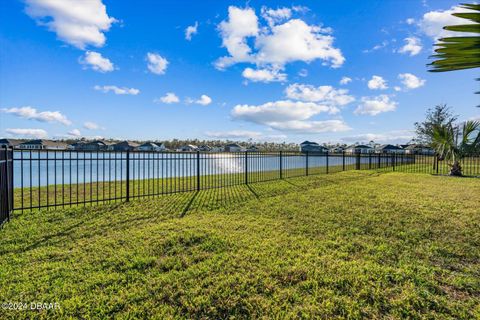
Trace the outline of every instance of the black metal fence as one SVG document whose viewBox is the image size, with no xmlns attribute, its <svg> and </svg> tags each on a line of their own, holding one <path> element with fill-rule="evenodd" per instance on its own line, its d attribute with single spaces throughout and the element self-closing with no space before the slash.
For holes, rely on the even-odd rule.
<svg viewBox="0 0 480 320">
<path fill-rule="evenodd" d="M 12 210 L 26 210 L 83 205 L 121 201 L 129 201 L 134 198 L 149 197 L 173 193 L 203 190 L 294 177 L 330 173 L 349 170 L 361 170 L 365 169 L 440 174 L 448 174 L 449 168 L 445 161 L 441 161 L 433 155 L 378 154 L 314 153 L 286 152 L 177 152 L 107 151 L 33 150 L 3 150 L 0 157 L 1 209 L 1 221 L 7 220 Z M 462 163 L 465 175 L 480 176 L 480 156 L 465 158 Z"/>
<path fill-rule="evenodd" d="M 14 207 L 13 188 L 13 150 L 5 148 L 1 148 L 0 151 L 0 227 L 7 221 L 9 220 L 12 211 Z"/>
</svg>

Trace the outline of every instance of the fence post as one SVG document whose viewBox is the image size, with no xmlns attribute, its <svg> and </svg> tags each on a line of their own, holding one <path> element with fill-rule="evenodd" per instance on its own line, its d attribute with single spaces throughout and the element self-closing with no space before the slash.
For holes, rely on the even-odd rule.
<svg viewBox="0 0 480 320">
<path fill-rule="evenodd" d="M 13 212 L 15 204 L 14 199 L 14 148 L 12 145 L 10 148 L 11 155 L 10 162 L 9 174 L 10 182 L 10 200 L 11 210 L 9 211 Z"/>
<path fill-rule="evenodd" d="M 360 152 L 357 152 L 356 157 L 356 170 L 360 170 L 361 155 Z"/>
<path fill-rule="evenodd" d="M 329 152 L 327 149 L 326 154 L 326 174 L 330 173 L 329 172 Z"/>
<path fill-rule="evenodd" d="M 439 172 L 439 158 L 440 157 L 436 156 L 436 173 L 438 176 Z"/>
<path fill-rule="evenodd" d="M 197 151 L 197 160 L 196 158 L 197 166 L 196 164 L 197 170 L 197 191 L 199 191 L 201 190 L 200 179 L 200 151 Z"/>
<path fill-rule="evenodd" d="M 373 169 L 372 168 L 372 155 L 370 151 L 369 153 L 369 170 Z"/>
<path fill-rule="evenodd" d="M 345 171 L 345 150 L 343 150 L 342 153 L 342 171 Z"/>
<path fill-rule="evenodd" d="M 282 170 L 283 172 L 282 156 L 283 152 L 281 150 L 279 153 L 279 157 L 280 165 L 279 167 L 280 179 L 283 179 L 283 174 Z"/>
<path fill-rule="evenodd" d="M 126 155 L 126 201 L 129 202 L 130 200 L 130 152 L 131 151 L 127 150 Z"/>
<path fill-rule="evenodd" d="M 4 176 L 6 179 L 5 183 L 6 189 L 6 194 L 5 198 L 6 202 L 6 210 L 7 208 L 6 217 L 6 221 L 10 221 L 11 202 L 10 204 L 11 197 L 11 193 L 12 189 L 10 187 L 10 176 L 9 178 L 10 171 L 8 165 L 9 162 L 8 157 L 8 148 L 5 144 L 4 146 L 5 160 L 5 172 Z M 2 222 L 4 221 L 0 221 L 0 223 Z"/>
<path fill-rule="evenodd" d="M 391 158 L 393 170 L 394 172 L 395 170 L 396 154 L 395 152 L 394 152 L 392 155 L 392 160 Z"/>
<path fill-rule="evenodd" d="M 248 151 L 245 151 L 245 184 L 248 184 Z"/>
<path fill-rule="evenodd" d="M 306 176 L 310 175 L 309 174 L 309 156 L 308 151 L 305 152 L 306 162 Z"/>
</svg>

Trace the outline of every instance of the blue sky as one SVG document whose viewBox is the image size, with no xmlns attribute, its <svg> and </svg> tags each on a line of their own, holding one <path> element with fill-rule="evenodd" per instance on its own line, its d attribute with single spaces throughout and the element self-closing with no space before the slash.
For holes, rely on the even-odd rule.
<svg viewBox="0 0 480 320">
<path fill-rule="evenodd" d="M 426 109 L 447 102 L 462 119 L 479 118 L 477 87 L 478 70 L 430 74 L 427 69 L 434 39 L 444 35 L 441 26 L 459 22 L 450 14 L 458 9 L 456 1 L 248 1 L 134 1 L 85 0 L 81 1 L 26 0 L 2 2 L 0 13 L 0 137 L 97 137 L 138 139 L 209 138 L 299 142 L 306 139 L 322 142 L 407 142 L 412 135 L 413 123 L 423 119 Z"/>
</svg>

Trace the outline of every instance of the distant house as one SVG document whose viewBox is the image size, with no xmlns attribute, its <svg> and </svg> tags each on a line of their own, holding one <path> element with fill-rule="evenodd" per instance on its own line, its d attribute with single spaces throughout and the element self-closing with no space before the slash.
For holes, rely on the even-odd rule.
<svg viewBox="0 0 480 320">
<path fill-rule="evenodd" d="M 20 149 L 41 150 L 64 150 L 67 148 L 67 144 L 60 142 L 48 140 L 39 139 L 36 139 L 32 140 L 26 141 L 18 145 Z"/>
<path fill-rule="evenodd" d="M 112 145 L 111 148 L 114 151 L 131 151 L 136 149 L 139 145 L 136 143 L 128 141 L 123 141 Z"/>
<path fill-rule="evenodd" d="M 83 141 L 76 142 L 68 146 L 72 149 L 79 151 L 104 151 L 109 150 L 109 144 L 108 144 L 104 141 L 99 140 L 95 140 L 93 141 L 87 141 L 83 142 Z"/>
<path fill-rule="evenodd" d="M 198 151 L 198 146 L 190 144 L 186 145 L 185 145 L 177 149 L 177 151 L 189 152 Z"/>
<path fill-rule="evenodd" d="M 5 146 L 9 147 L 18 148 L 21 143 L 25 142 L 25 140 L 19 139 L 12 139 L 7 138 L 3 139 L 0 139 L 0 148 L 1 148 Z"/>
<path fill-rule="evenodd" d="M 258 148 L 254 145 L 252 145 L 248 147 L 246 151 L 251 152 L 257 152 L 258 150 Z"/>
<path fill-rule="evenodd" d="M 341 146 L 336 146 L 338 147 L 333 147 L 329 149 L 329 152 L 334 153 L 341 153 L 345 151 L 345 148 Z"/>
<path fill-rule="evenodd" d="M 389 144 L 385 144 L 378 147 L 375 150 L 376 153 L 395 153 L 400 154 L 405 152 L 405 150 L 398 146 L 393 145 Z"/>
<path fill-rule="evenodd" d="M 78 150 L 82 148 L 82 146 L 86 143 L 83 141 L 78 141 L 73 143 L 72 143 L 68 145 L 67 144 L 67 149 L 70 150 Z"/>
<path fill-rule="evenodd" d="M 328 148 L 325 147 L 320 145 L 317 143 L 315 142 L 305 141 L 300 144 L 300 151 L 304 153 L 307 152 L 321 152 L 323 153 L 328 152 Z"/>
<path fill-rule="evenodd" d="M 374 151 L 375 150 L 371 147 L 367 145 L 354 145 L 347 147 L 345 150 L 345 152 L 349 153 L 353 153 L 355 154 L 360 153 L 364 154 L 365 153 L 373 153 Z"/>
<path fill-rule="evenodd" d="M 433 155 L 435 154 L 435 150 L 427 146 L 425 146 L 417 144 L 412 144 L 407 146 L 403 149 L 405 150 L 405 154 L 416 154 Z"/>
<path fill-rule="evenodd" d="M 212 150 L 213 149 L 209 146 L 207 145 L 203 145 L 199 147 L 198 150 L 199 151 L 204 151 L 208 152 Z"/>
<path fill-rule="evenodd" d="M 244 150 L 241 146 L 235 143 L 229 143 L 231 144 L 227 144 L 224 149 L 225 152 L 240 152 Z"/>
<path fill-rule="evenodd" d="M 159 144 L 151 142 L 146 142 L 142 144 L 136 149 L 139 151 L 165 151 L 166 149 L 165 145 L 162 143 Z"/>
<path fill-rule="evenodd" d="M 220 152 L 224 151 L 224 150 L 223 146 L 220 146 L 216 145 L 218 146 L 213 146 L 210 151 L 213 152 Z"/>
</svg>

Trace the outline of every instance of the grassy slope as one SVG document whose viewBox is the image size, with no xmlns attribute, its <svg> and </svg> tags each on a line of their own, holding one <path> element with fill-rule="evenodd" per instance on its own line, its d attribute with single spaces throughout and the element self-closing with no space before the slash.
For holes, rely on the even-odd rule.
<svg viewBox="0 0 480 320">
<path fill-rule="evenodd" d="M 44 316 L 99 317 L 197 317 L 224 318 L 231 315 L 241 318 L 262 317 L 310 317 L 393 318 L 412 317 L 468 319 L 480 317 L 480 180 L 397 173 L 379 174 L 363 171 L 294 179 L 222 189 L 164 196 L 154 200 L 143 200 L 125 204 L 22 214 L 15 217 L 0 233 L 0 301 L 29 301 L 60 302 L 61 310 L 40 313 L 0 310 L 0 318 Z"/>
</svg>

